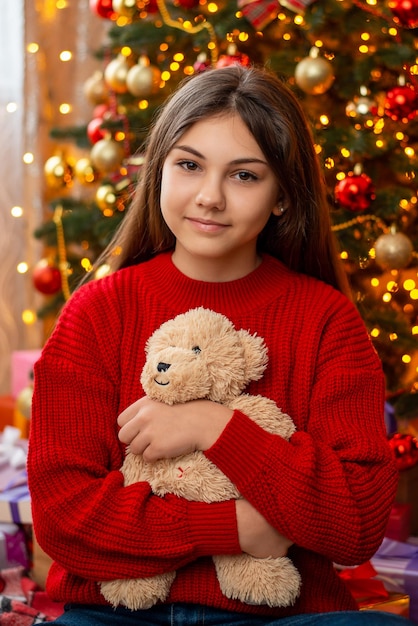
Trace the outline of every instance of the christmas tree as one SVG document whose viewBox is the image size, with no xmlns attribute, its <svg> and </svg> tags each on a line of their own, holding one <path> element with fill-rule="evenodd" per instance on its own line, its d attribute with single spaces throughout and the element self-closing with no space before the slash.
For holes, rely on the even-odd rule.
<svg viewBox="0 0 418 626">
<path fill-rule="evenodd" d="M 92 107 L 92 116 L 82 128 L 52 128 L 51 135 L 63 148 L 45 162 L 45 176 L 51 196 L 50 215 L 34 234 L 45 242 L 45 257 L 33 270 L 34 287 L 47 296 L 40 317 L 58 310 L 96 259 L 123 218 L 141 165 L 141 147 L 155 112 L 184 76 L 233 63 L 266 65 L 290 85 L 300 99 L 314 130 L 315 145 L 324 168 L 333 223 L 353 290 L 353 296 L 385 368 L 388 393 L 399 418 L 418 415 L 418 225 L 417 173 L 418 153 L 418 63 L 417 54 L 418 0 L 287 0 L 215 0 L 89 0 L 92 12 L 109 23 L 108 37 L 96 54 L 103 66 L 84 85 L 85 94 Z M 75 160 L 71 153 L 71 143 L 85 149 L 85 156 Z"/>
</svg>

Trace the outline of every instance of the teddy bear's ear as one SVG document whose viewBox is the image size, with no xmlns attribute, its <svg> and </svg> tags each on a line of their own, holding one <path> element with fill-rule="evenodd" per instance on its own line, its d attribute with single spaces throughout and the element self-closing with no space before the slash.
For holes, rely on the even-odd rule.
<svg viewBox="0 0 418 626">
<path fill-rule="evenodd" d="M 259 380 L 262 376 L 267 366 L 268 360 L 268 352 L 267 347 L 262 337 L 257 336 L 256 334 L 252 335 L 247 331 L 241 328 L 238 332 L 245 354 L 246 374 L 248 381 L 253 380 Z"/>
</svg>

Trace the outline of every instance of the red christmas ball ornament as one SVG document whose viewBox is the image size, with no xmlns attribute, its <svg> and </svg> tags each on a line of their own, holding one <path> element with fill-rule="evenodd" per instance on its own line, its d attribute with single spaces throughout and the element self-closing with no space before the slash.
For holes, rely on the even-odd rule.
<svg viewBox="0 0 418 626">
<path fill-rule="evenodd" d="M 335 198 L 338 204 L 347 209 L 354 212 L 360 212 L 368 209 L 371 203 L 375 198 L 375 189 L 372 180 L 365 173 L 359 174 L 349 174 L 342 180 L 338 182 L 335 188 Z"/>
<path fill-rule="evenodd" d="M 102 127 L 103 119 L 101 118 L 93 118 L 87 126 L 87 135 L 91 143 L 94 144 L 96 143 L 105 137 L 105 132 Z"/>
<path fill-rule="evenodd" d="M 386 115 L 395 121 L 405 121 L 412 120 L 417 115 L 418 109 L 418 94 L 412 86 L 408 85 L 401 85 L 394 88 L 387 92 L 384 104 L 384 110 Z"/>
<path fill-rule="evenodd" d="M 409 434 L 395 433 L 388 441 L 393 452 L 398 470 L 404 470 L 415 466 L 418 462 L 418 439 Z"/>
<path fill-rule="evenodd" d="M 148 2 L 146 2 L 145 7 L 144 7 L 147 13 L 151 14 L 156 13 L 159 11 L 157 0 L 148 0 Z"/>
<path fill-rule="evenodd" d="M 110 110 L 108 105 L 104 103 L 103 104 L 99 104 L 93 108 L 93 118 L 103 118 L 110 114 Z"/>
<path fill-rule="evenodd" d="M 34 286 L 39 292 L 45 295 L 52 295 L 58 292 L 61 288 L 62 280 L 60 270 L 47 259 L 41 259 L 35 266 L 32 273 L 32 278 Z"/>
<path fill-rule="evenodd" d="M 216 68 L 221 68 L 229 66 L 238 64 L 246 67 L 250 66 L 251 62 L 249 56 L 243 53 L 238 52 L 235 54 L 231 54 L 221 55 L 216 63 Z"/>
<path fill-rule="evenodd" d="M 418 27 L 418 0 L 392 0 L 389 2 L 389 6 L 394 16 L 394 20 L 404 27 L 412 29 Z"/>
<path fill-rule="evenodd" d="M 117 15 L 113 9 L 113 4 L 112 0 L 90 0 L 90 8 L 92 12 L 96 14 L 100 17 L 107 19 L 111 19 Z"/>
</svg>

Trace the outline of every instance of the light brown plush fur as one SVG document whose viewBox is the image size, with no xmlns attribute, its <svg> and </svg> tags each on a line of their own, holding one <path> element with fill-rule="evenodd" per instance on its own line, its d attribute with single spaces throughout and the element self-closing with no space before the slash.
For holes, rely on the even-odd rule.
<svg viewBox="0 0 418 626">
<path fill-rule="evenodd" d="M 236 330 L 231 322 L 224 316 L 204 308 L 197 308 L 180 315 L 164 324 L 152 334 L 146 345 L 147 358 L 141 377 L 141 383 L 146 394 L 154 399 L 171 404 L 202 398 L 206 398 L 240 410 L 269 432 L 277 434 L 288 440 L 296 428 L 290 417 L 279 410 L 273 401 L 259 395 L 255 396 L 242 393 L 249 382 L 261 378 L 267 365 L 267 349 L 263 339 L 244 330 Z M 199 451 L 172 459 L 164 459 L 154 463 L 146 463 L 142 457 L 128 452 L 121 470 L 127 486 L 138 481 L 147 481 L 156 495 L 174 494 L 192 501 L 214 502 L 240 498 L 240 494 L 228 478 Z M 228 597 L 252 604 L 266 604 L 270 606 L 286 606 L 294 602 L 300 590 L 300 575 L 288 557 L 256 559 L 245 553 L 233 556 L 213 556 L 218 579 L 222 592 Z M 176 573 L 169 572 L 152 578 L 107 581 L 100 584 L 102 594 L 114 606 L 121 604 L 133 610 L 148 608 L 160 600 L 166 600 Z"/>
</svg>

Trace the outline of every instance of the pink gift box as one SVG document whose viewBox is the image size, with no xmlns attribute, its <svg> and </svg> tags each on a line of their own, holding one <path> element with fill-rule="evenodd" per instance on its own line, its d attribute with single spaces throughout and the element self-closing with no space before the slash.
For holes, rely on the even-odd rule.
<svg viewBox="0 0 418 626">
<path fill-rule="evenodd" d="M 11 361 L 11 390 L 12 396 L 15 400 L 21 391 L 32 383 L 33 368 L 34 364 L 39 358 L 41 354 L 41 349 L 36 350 L 32 350 L 16 351 L 12 352 Z"/>
</svg>

